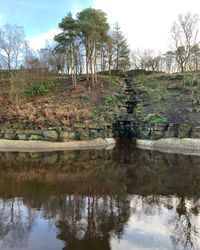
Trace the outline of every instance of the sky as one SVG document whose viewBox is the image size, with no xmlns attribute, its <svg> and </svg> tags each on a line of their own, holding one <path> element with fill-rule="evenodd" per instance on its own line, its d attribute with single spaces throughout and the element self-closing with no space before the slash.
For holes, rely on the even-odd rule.
<svg viewBox="0 0 200 250">
<path fill-rule="evenodd" d="M 170 29 L 179 14 L 185 14 L 190 11 L 192 13 L 200 15 L 200 0 L 122 0 L 51 0 L 0 0 L 0 26 L 6 23 L 9 23 L 24 26 L 27 38 L 30 42 L 30 46 L 36 50 L 45 46 L 45 40 L 49 40 L 53 38 L 55 34 L 59 33 L 58 24 L 65 15 L 70 11 L 75 16 L 77 12 L 89 7 L 100 9 L 107 13 L 108 20 L 111 25 L 118 22 L 127 39 L 131 49 L 150 49 L 157 50 L 164 52 L 170 48 Z"/>
</svg>

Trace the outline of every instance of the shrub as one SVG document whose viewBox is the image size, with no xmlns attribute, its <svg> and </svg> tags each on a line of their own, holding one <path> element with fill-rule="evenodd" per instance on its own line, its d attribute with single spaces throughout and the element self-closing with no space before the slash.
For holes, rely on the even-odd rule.
<svg viewBox="0 0 200 250">
<path fill-rule="evenodd" d="M 87 103 L 88 101 L 89 103 L 90 97 L 90 96 L 84 93 L 80 93 L 80 97 L 82 101 Z"/>
<path fill-rule="evenodd" d="M 161 123 L 165 123 L 167 122 L 167 118 L 162 116 L 163 115 L 155 114 L 150 114 L 146 117 L 146 121 L 147 121 L 152 125 Z"/>
<path fill-rule="evenodd" d="M 108 96 L 103 96 L 102 99 L 102 105 L 107 106 L 109 106 L 115 104 L 117 100 L 117 97 L 115 95 L 112 95 Z"/>
<path fill-rule="evenodd" d="M 44 81 L 36 81 L 38 82 L 34 82 L 29 85 L 26 85 L 23 90 L 23 95 L 26 97 L 40 96 L 44 95 L 49 92 L 54 90 L 55 88 L 55 84 L 53 83 L 48 82 Z"/>
<path fill-rule="evenodd" d="M 109 76 L 108 78 L 109 84 L 113 85 L 114 86 L 118 85 L 116 84 L 119 83 L 119 77 L 115 76 Z"/>
<path fill-rule="evenodd" d="M 142 75 L 137 78 L 137 82 L 140 84 L 147 84 L 148 82 L 148 77 L 146 75 Z"/>
<path fill-rule="evenodd" d="M 110 111 L 114 111 L 112 110 L 116 109 L 117 105 L 119 102 L 120 97 L 116 95 L 106 95 L 102 97 L 102 101 L 101 101 L 100 105 L 98 105 L 94 112 L 98 116 L 103 114 L 105 117 L 105 113 Z"/>
</svg>

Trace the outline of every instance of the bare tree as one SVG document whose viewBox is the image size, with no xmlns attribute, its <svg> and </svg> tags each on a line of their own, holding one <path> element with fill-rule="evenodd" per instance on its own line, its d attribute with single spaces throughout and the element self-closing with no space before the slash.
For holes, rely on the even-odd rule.
<svg viewBox="0 0 200 250">
<path fill-rule="evenodd" d="M 162 70 L 168 73 L 171 73 L 176 71 L 177 67 L 176 61 L 176 57 L 174 51 L 168 51 L 163 55 L 162 60 Z"/>
<path fill-rule="evenodd" d="M 32 61 L 33 58 L 35 58 L 34 52 L 30 47 L 27 41 L 26 43 L 25 41 L 24 46 L 24 56 L 23 65 L 25 69 L 28 69 L 30 65 L 29 62 Z"/>
<path fill-rule="evenodd" d="M 19 67 L 19 63 L 23 54 L 25 41 L 25 34 L 24 29 L 22 26 L 7 24 L 0 28 L 0 57 L 3 63 L 9 71 L 13 68 L 15 69 Z"/>
<path fill-rule="evenodd" d="M 160 55 L 156 54 L 153 50 L 146 50 L 144 53 L 144 63 L 146 70 L 151 70 L 149 71 L 155 72 L 156 70 L 159 71 L 160 69 L 160 59 L 161 59 Z"/>
<path fill-rule="evenodd" d="M 131 56 L 132 60 L 132 64 L 135 70 L 136 69 L 149 70 L 153 72 L 157 70 L 160 70 L 160 66 L 161 58 L 160 54 L 155 52 L 156 51 L 150 50 L 138 50 L 138 49 L 134 51 Z"/>
<path fill-rule="evenodd" d="M 131 63 L 134 69 L 140 69 L 145 70 L 145 66 L 144 59 L 143 51 L 142 51 L 138 49 L 134 50 L 131 54 Z"/>
<path fill-rule="evenodd" d="M 174 23 L 171 29 L 171 34 L 173 41 L 174 45 L 173 45 L 177 63 L 179 67 L 181 72 L 184 72 L 187 68 L 189 59 L 190 59 L 192 49 L 198 44 L 197 38 L 198 32 L 198 30 L 199 16 L 195 14 L 191 14 L 190 12 L 185 15 L 179 15 L 178 17 L 178 21 Z"/>
<path fill-rule="evenodd" d="M 198 45 L 197 45 L 193 47 L 191 51 L 191 55 L 189 60 L 188 65 L 189 70 L 199 70 L 200 68 L 200 49 Z"/>
</svg>

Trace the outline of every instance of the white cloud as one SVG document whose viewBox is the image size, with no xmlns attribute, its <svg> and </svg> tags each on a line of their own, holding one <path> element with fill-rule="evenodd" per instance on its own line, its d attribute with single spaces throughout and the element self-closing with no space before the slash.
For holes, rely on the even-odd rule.
<svg viewBox="0 0 200 250">
<path fill-rule="evenodd" d="M 183 13 L 187 13 L 189 10 L 190 12 L 200 14 L 200 0 L 189 0 L 191 1 L 183 0 L 167 0 L 163 1 L 159 0 L 122 0 L 94 0 L 93 7 L 100 9 L 107 13 L 109 23 L 112 24 L 111 25 L 118 21 L 125 35 L 128 39 L 128 41 L 132 50 L 137 48 L 144 49 L 149 49 L 160 50 L 164 52 L 169 48 L 170 42 L 170 36 L 169 32 L 173 22 L 177 19 L 178 14 Z M 59 33 L 59 29 L 55 28 L 47 32 L 31 38 L 29 39 L 31 47 L 36 50 L 42 48 L 45 44 L 45 40 L 51 40 L 55 35 Z M 80 11 L 80 6 L 77 5 L 73 10 L 73 13 Z M 2 17 L 0 13 L 0 22 Z"/>
<path fill-rule="evenodd" d="M 53 40 L 54 36 L 58 34 L 59 33 L 59 29 L 55 28 L 56 29 L 53 29 L 45 33 L 43 33 L 37 36 L 32 37 L 28 39 L 29 41 L 30 47 L 35 50 L 38 50 L 44 47 L 47 40 L 49 41 Z"/>
<path fill-rule="evenodd" d="M 180 13 L 186 13 L 189 11 L 196 14 L 198 12 L 200 13 L 200 0 L 167 0 L 163 1 L 159 0 L 122 0 L 124 1 L 116 0 L 94 0 L 94 8 L 101 9 L 107 13 L 110 24 L 118 21 L 124 33 L 128 39 L 131 49 L 139 48 L 144 49 L 155 49 L 163 51 L 167 50 L 170 43 L 170 36 L 169 32 L 172 24 Z"/>
</svg>

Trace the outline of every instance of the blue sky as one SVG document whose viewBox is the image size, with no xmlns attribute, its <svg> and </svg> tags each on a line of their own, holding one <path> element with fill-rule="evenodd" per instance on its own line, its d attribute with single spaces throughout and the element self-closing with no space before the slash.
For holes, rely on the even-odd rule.
<svg viewBox="0 0 200 250">
<path fill-rule="evenodd" d="M 51 40 L 59 32 L 58 28 L 58 24 L 65 15 L 70 11 L 75 15 L 78 12 L 85 8 L 90 7 L 101 9 L 107 13 L 108 20 L 111 25 L 116 22 L 118 22 L 127 39 L 131 49 L 152 49 L 164 52 L 170 49 L 170 36 L 169 32 L 173 23 L 177 18 L 178 14 L 185 14 L 189 11 L 192 13 L 200 15 L 200 0 L 122 0 L 41 0 L 0 0 L 0 26 L 6 23 L 10 23 L 24 26 L 27 38 L 29 41 L 32 48 L 36 50 L 45 46 L 45 40 Z"/>
<path fill-rule="evenodd" d="M 58 27 L 58 24 L 65 15 L 70 11 L 73 13 L 75 13 L 87 7 L 92 7 L 93 0 L 33 0 L 0 0 L 0 25 L 7 23 L 13 23 L 24 26 L 27 37 L 37 36 L 41 34 L 49 31 Z"/>
</svg>

